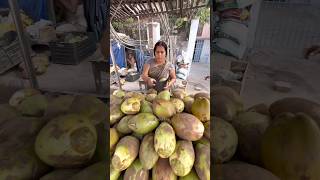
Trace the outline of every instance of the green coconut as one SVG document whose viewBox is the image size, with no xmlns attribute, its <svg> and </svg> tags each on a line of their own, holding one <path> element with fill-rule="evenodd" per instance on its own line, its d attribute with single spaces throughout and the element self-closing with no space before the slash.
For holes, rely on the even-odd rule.
<svg viewBox="0 0 320 180">
<path fill-rule="evenodd" d="M 94 125 L 105 122 L 107 118 L 107 105 L 99 99 L 93 96 L 89 96 L 85 95 L 87 96 L 78 96 L 74 99 L 72 104 L 70 108 L 70 112 L 73 113 L 83 116 L 87 117 Z"/>
<path fill-rule="evenodd" d="M 68 168 L 79 167 L 85 164 L 90 161 L 95 152 L 97 141 L 97 134 L 96 129 L 92 123 L 86 117 L 74 114 L 67 114 L 69 115 L 60 116 L 52 120 L 45 125 L 41 130 L 37 136 L 35 144 L 35 150 L 40 159 L 47 164 L 54 167 L 61 168 Z"/>
<path fill-rule="evenodd" d="M 39 117 L 43 116 L 47 108 L 48 104 L 46 97 L 40 94 L 35 94 L 37 95 L 30 96 L 25 98 L 17 107 L 17 108 L 23 115 L 28 116 L 32 116 Z"/>
<path fill-rule="evenodd" d="M 13 94 L 9 100 L 9 104 L 14 107 L 18 107 L 18 106 L 25 98 L 35 95 L 40 94 L 42 93 L 38 90 L 31 88 L 24 88 L 26 89 L 22 89 L 17 91 Z"/>
<path fill-rule="evenodd" d="M 133 98 L 129 98 L 124 101 L 121 105 L 121 111 L 125 114 L 131 115 L 136 114 L 140 111 L 141 101 L 139 98 L 131 97 Z"/>
</svg>

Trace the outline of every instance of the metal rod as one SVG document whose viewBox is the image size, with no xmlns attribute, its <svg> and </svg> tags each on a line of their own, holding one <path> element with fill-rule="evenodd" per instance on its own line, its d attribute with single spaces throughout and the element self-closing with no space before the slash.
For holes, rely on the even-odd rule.
<svg viewBox="0 0 320 180">
<path fill-rule="evenodd" d="M 137 15 L 139 27 L 139 37 L 140 47 L 140 51 L 142 51 L 142 47 L 141 38 L 141 27 L 139 15 L 138 17 Z M 139 55 L 139 57 L 140 57 L 140 56 Z"/>
<path fill-rule="evenodd" d="M 110 17 L 110 21 L 111 23 L 114 17 L 117 13 L 118 12 L 120 11 L 118 11 L 120 8 L 123 0 L 121 0 L 116 9 L 115 14 L 112 14 L 111 19 Z"/>
<path fill-rule="evenodd" d="M 141 60 L 142 45 L 141 36 L 141 27 L 139 15 L 138 17 L 137 15 L 139 27 L 139 38 L 140 46 L 140 50 L 138 58 Z"/>
<path fill-rule="evenodd" d="M 181 0 L 179 1 L 180 5 L 179 3 L 180 7 L 180 15 L 182 18 L 183 14 L 183 1 Z"/>
<path fill-rule="evenodd" d="M 38 89 L 38 84 L 31 59 L 30 52 L 30 47 L 26 39 L 26 36 L 25 36 L 23 27 L 20 14 L 20 9 L 18 5 L 17 0 L 8 0 L 13 19 L 15 24 L 19 40 L 19 42 L 23 57 L 26 69 L 29 76 L 29 78 L 30 84 L 32 88 Z"/>
<path fill-rule="evenodd" d="M 112 44 L 110 41 L 110 51 L 111 59 L 113 63 L 113 68 L 114 66 L 115 71 L 118 81 L 120 90 L 122 90 L 122 87 L 120 79 L 118 72 L 117 67 L 115 60 L 115 59 L 112 48 Z"/>
</svg>

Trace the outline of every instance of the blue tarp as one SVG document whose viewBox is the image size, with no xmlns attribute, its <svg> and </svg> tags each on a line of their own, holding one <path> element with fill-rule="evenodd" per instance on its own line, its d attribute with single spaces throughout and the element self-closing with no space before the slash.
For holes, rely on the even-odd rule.
<svg viewBox="0 0 320 180">
<path fill-rule="evenodd" d="M 112 47 L 113 53 L 115 57 L 116 64 L 121 68 L 126 67 L 125 52 L 125 48 L 121 43 L 113 42 L 112 43 Z M 143 69 L 143 66 L 147 60 L 149 60 L 151 57 L 146 54 L 137 47 L 135 47 L 135 58 L 137 62 L 136 61 L 137 67 L 137 69 L 139 73 L 142 73 Z M 110 60 L 109 58 L 109 63 L 112 64 L 111 58 Z"/>
<path fill-rule="evenodd" d="M 39 19 L 44 19 L 48 20 L 48 8 L 47 0 L 17 0 L 20 8 L 21 9 L 30 17 L 35 21 L 35 22 L 41 20 Z M 9 8 L 8 0 L 0 0 L 0 8 Z"/>
<path fill-rule="evenodd" d="M 138 46 L 137 48 L 136 46 L 135 55 L 136 53 L 137 67 L 139 73 L 142 73 L 144 64 L 153 57 L 154 56 L 152 56 L 147 52 L 141 51 Z"/>
<path fill-rule="evenodd" d="M 137 62 L 137 68 L 138 72 L 142 73 L 144 62 L 145 64 L 145 57 L 143 51 L 137 49 L 136 51 L 135 49 L 135 53 L 136 57 L 135 58 Z"/>
<path fill-rule="evenodd" d="M 119 43 L 115 42 L 113 42 L 112 45 L 112 50 L 115 57 L 116 64 L 121 68 L 126 67 L 125 54 L 125 50 L 124 46 Z M 110 58 L 109 61 L 111 65 L 112 63 L 111 59 Z"/>
<path fill-rule="evenodd" d="M 87 20 L 88 29 L 87 30 L 91 32 L 94 32 L 96 36 L 96 39 L 100 40 L 105 29 L 107 24 L 107 7 L 106 5 L 108 1 L 104 0 L 85 0 L 84 2 L 83 0 L 85 10 L 84 14 Z"/>
</svg>

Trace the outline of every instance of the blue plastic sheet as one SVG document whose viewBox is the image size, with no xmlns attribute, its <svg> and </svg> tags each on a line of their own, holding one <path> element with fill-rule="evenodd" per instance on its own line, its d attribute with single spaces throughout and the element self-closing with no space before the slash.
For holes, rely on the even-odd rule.
<svg viewBox="0 0 320 180">
<path fill-rule="evenodd" d="M 44 19 L 48 20 L 48 7 L 47 0 L 17 0 L 20 8 L 21 9 L 30 17 L 35 21 L 35 22 L 41 20 L 39 19 Z M 9 8 L 8 0 L 0 0 L 0 8 Z"/>
<path fill-rule="evenodd" d="M 137 62 L 137 68 L 138 72 L 139 72 L 141 73 L 143 69 L 143 66 L 145 62 L 145 57 L 143 51 L 139 50 L 135 50 L 135 54 L 136 56 L 135 58 Z"/>
<path fill-rule="evenodd" d="M 87 30 L 95 33 L 97 41 L 98 40 L 100 40 L 104 31 L 105 31 L 107 23 L 107 5 L 106 7 L 107 1 L 105 0 L 85 0 L 87 1 L 83 1 L 84 5 L 84 10 L 85 10 L 84 14 L 87 20 L 88 28 Z"/>
<path fill-rule="evenodd" d="M 115 59 L 116 64 L 121 68 L 126 67 L 125 54 L 125 50 L 124 46 L 119 43 L 115 42 L 113 42 L 112 45 L 112 49 Z M 113 64 L 110 58 L 109 60 L 110 64 Z"/>
</svg>

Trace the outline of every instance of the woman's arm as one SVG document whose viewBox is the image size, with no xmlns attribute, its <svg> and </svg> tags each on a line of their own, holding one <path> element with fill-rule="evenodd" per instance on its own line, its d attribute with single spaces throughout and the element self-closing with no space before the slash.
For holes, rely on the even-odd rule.
<svg viewBox="0 0 320 180">
<path fill-rule="evenodd" d="M 152 87 L 155 86 L 156 80 L 152 78 L 149 77 L 148 74 L 150 67 L 150 65 L 148 64 L 144 64 L 142 76 L 142 78 L 148 85 L 148 86 Z"/>
<path fill-rule="evenodd" d="M 165 88 L 165 89 L 169 89 L 176 81 L 176 75 L 175 70 L 173 67 L 169 72 L 170 80 L 168 82 L 166 87 Z"/>
</svg>

